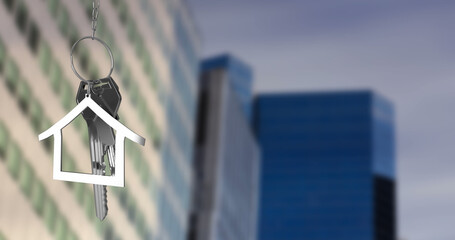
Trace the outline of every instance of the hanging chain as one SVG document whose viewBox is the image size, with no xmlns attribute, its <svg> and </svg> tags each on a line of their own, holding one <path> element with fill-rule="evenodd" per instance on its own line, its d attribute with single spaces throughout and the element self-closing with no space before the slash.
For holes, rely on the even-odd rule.
<svg viewBox="0 0 455 240">
<path fill-rule="evenodd" d="M 92 17 L 92 37 L 91 35 L 93 41 L 93 38 L 94 40 L 97 25 L 97 21 L 99 12 L 100 4 L 100 0 L 93 0 L 93 4 Z"/>
</svg>

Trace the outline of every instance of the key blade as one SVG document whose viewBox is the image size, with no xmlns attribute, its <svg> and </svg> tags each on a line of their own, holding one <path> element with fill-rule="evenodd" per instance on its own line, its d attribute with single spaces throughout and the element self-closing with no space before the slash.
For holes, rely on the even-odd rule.
<svg viewBox="0 0 455 240">
<path fill-rule="evenodd" d="M 99 175 L 104 175 L 104 155 L 103 144 L 99 138 L 97 132 L 97 128 L 93 129 L 94 125 L 90 125 L 89 129 L 90 139 L 90 147 L 92 166 L 92 174 Z M 107 191 L 106 186 L 102 185 L 93 185 L 94 192 L 95 212 L 98 219 L 104 220 L 107 215 L 108 211 L 107 202 Z"/>
<path fill-rule="evenodd" d="M 106 186 L 102 185 L 93 185 L 95 200 L 95 205 L 96 217 L 101 221 L 103 221 L 107 215 L 108 211 L 107 200 L 107 191 Z"/>
</svg>

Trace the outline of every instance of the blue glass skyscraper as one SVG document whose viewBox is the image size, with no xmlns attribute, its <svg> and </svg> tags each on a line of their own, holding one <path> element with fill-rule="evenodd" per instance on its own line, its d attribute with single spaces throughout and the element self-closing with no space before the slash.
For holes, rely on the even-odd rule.
<svg viewBox="0 0 455 240">
<path fill-rule="evenodd" d="M 290 240 L 384 240 L 395 239 L 395 163 L 394 114 L 392 104 L 370 91 L 348 92 L 293 94 L 265 94 L 258 97 L 255 103 L 255 128 L 262 151 L 262 165 L 259 240 L 285 239 Z"/>
<path fill-rule="evenodd" d="M 228 54 L 224 54 L 217 56 L 213 57 L 203 60 L 201 64 L 201 72 L 207 72 L 213 70 L 219 70 L 224 72 L 224 76 L 228 81 L 230 86 L 239 99 L 242 108 L 244 112 L 247 119 L 249 120 L 251 119 L 252 97 L 252 88 L 253 74 L 251 68 L 247 64 L 236 58 Z"/>
</svg>

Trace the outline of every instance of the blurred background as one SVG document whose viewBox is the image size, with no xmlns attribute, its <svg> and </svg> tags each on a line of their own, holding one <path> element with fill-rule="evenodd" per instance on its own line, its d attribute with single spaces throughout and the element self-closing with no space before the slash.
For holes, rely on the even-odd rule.
<svg viewBox="0 0 455 240">
<path fill-rule="evenodd" d="M 53 140 L 38 141 L 38 134 L 49 128 L 76 105 L 75 98 L 79 80 L 71 70 L 69 58 L 72 45 L 80 38 L 91 34 L 92 0 L 0 0 L 0 182 L 0 239 L 86 239 L 253 240 L 356 239 L 455 240 L 455 210 L 452 206 L 455 201 L 453 149 L 455 115 L 449 112 L 455 91 L 452 84 L 455 35 L 452 30 L 455 2 L 414 0 L 390 1 L 329 0 L 323 1 L 283 1 L 123 0 L 101 0 L 96 36 L 107 42 L 114 54 L 115 68 L 112 76 L 119 86 L 122 97 L 119 113 L 121 122 L 147 139 L 145 147 L 125 141 L 125 188 L 108 187 L 109 216 L 102 222 L 95 217 L 93 189 L 90 185 L 52 180 Z M 62 167 L 64 171 L 90 173 L 90 155 L 87 126 L 80 116 L 63 130 Z M 100 79 L 109 71 L 109 55 L 94 41 L 86 40 L 75 48 L 75 67 L 88 79 Z"/>
</svg>

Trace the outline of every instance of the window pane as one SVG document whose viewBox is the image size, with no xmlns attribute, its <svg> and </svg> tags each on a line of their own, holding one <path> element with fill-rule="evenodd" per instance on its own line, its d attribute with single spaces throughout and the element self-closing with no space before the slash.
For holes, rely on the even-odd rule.
<svg viewBox="0 0 455 240">
<path fill-rule="evenodd" d="M 78 202 L 80 205 L 84 205 L 85 201 L 85 184 L 79 183 L 74 183 L 75 187 L 76 198 Z"/>
<path fill-rule="evenodd" d="M 149 169 L 148 164 L 144 161 L 143 160 L 143 165 L 140 170 L 141 179 L 143 184 L 146 185 L 148 183 L 149 177 Z"/>
<path fill-rule="evenodd" d="M 8 58 L 5 68 L 5 76 L 7 84 L 8 87 L 11 92 L 14 92 L 15 91 L 19 76 L 19 70 L 15 62 L 10 58 Z"/>
<path fill-rule="evenodd" d="M 29 46 L 35 55 L 38 49 L 38 45 L 40 38 L 40 32 L 36 24 L 37 23 L 32 22 L 30 25 L 30 27 L 28 35 L 28 42 Z"/>
<path fill-rule="evenodd" d="M 48 7 L 50 12 L 53 17 L 55 17 L 57 13 L 57 11 L 59 7 L 59 0 L 47 0 L 48 4 Z"/>
<path fill-rule="evenodd" d="M 20 31 L 23 33 L 25 32 L 28 20 L 28 13 L 25 4 L 22 2 L 20 2 L 16 13 L 16 23 Z"/>
<path fill-rule="evenodd" d="M 128 38 L 132 43 L 136 37 L 137 33 L 137 30 L 133 19 L 131 18 L 128 19 L 127 28 L 127 32 Z"/>
<path fill-rule="evenodd" d="M 67 235 L 67 236 L 66 240 L 78 240 L 78 239 L 75 233 L 73 232 L 69 232 Z"/>
<path fill-rule="evenodd" d="M 4 0 L 5 5 L 7 6 L 8 10 L 11 10 L 9 11 L 13 10 L 13 6 L 15 1 L 13 0 Z"/>
<path fill-rule="evenodd" d="M 56 222 L 56 235 L 55 235 L 57 240 L 64 240 L 67 238 L 68 226 L 66 221 L 62 215 L 60 215 L 60 216 Z"/>
<path fill-rule="evenodd" d="M 0 73 L 3 73 L 4 66 L 6 61 L 6 48 L 2 41 L 0 39 Z"/>
<path fill-rule="evenodd" d="M 37 132 L 40 130 L 43 112 L 41 107 L 37 101 L 38 100 L 35 100 L 30 102 L 30 112 L 29 110 L 32 120 L 32 125 L 35 131 Z"/>
<path fill-rule="evenodd" d="M 127 22 L 128 12 L 127 6 L 122 0 L 120 3 L 119 10 L 120 8 L 119 12 L 120 10 L 119 16 L 122 23 L 123 24 L 125 24 Z"/>
<path fill-rule="evenodd" d="M 52 199 L 47 199 L 47 202 L 45 202 L 44 212 L 43 217 L 44 215 L 44 220 L 47 227 L 50 232 L 53 233 L 55 229 L 55 224 L 56 216 L 57 212 L 56 205 Z"/>
<path fill-rule="evenodd" d="M 89 64 L 89 78 L 93 80 L 95 79 L 99 79 L 101 77 L 105 77 L 103 76 L 99 76 L 98 69 L 95 63 L 91 62 L 93 63 Z"/>
<path fill-rule="evenodd" d="M 52 88 L 57 94 L 59 91 L 61 86 L 62 76 L 62 71 L 58 62 L 54 60 L 55 61 L 51 61 L 50 72 L 50 79 Z"/>
<path fill-rule="evenodd" d="M 35 176 L 34 172 L 30 165 L 26 162 L 24 161 L 22 164 L 21 170 L 19 176 L 19 183 L 21 187 L 22 190 L 27 197 L 30 197 L 31 193 L 31 191 Z"/>
<path fill-rule="evenodd" d="M 86 214 L 89 218 L 90 219 L 94 219 L 95 217 L 94 201 L 94 197 L 92 189 L 86 189 L 85 200 L 85 210 Z"/>
<path fill-rule="evenodd" d="M 69 23 L 70 25 L 70 27 L 68 27 L 68 36 L 69 46 L 72 47 L 77 40 L 78 40 L 80 35 L 77 29 L 74 25 Z"/>
<path fill-rule="evenodd" d="M 38 51 L 38 55 L 40 66 L 42 70 L 46 75 L 49 74 L 50 67 L 51 61 L 51 50 L 46 42 L 42 41 L 40 44 L 39 50 Z"/>
<path fill-rule="evenodd" d="M 130 198 L 130 202 L 128 204 L 128 217 L 131 222 L 134 222 L 136 214 L 136 206 L 135 202 L 131 201 L 134 199 Z"/>
<path fill-rule="evenodd" d="M 23 79 L 18 83 L 17 90 L 17 94 L 19 98 L 19 102 L 21 110 L 26 113 L 28 110 L 31 96 L 31 92 L 29 87 L 27 83 L 26 83 L 24 79 Z"/>
<path fill-rule="evenodd" d="M 7 129 L 5 125 L 1 122 L 0 123 L 0 159 L 4 160 L 7 148 L 9 141 L 9 134 Z"/>
<path fill-rule="evenodd" d="M 57 13 L 57 20 L 60 31 L 62 34 L 62 35 L 66 37 L 68 33 L 68 13 L 66 9 L 67 8 L 60 8 L 58 12 Z"/>
<path fill-rule="evenodd" d="M 71 110 L 75 104 L 74 93 L 72 87 L 68 84 L 70 83 L 65 82 L 62 86 L 61 98 L 63 103 L 64 108 L 67 110 Z"/>
<path fill-rule="evenodd" d="M 137 106 L 139 97 L 139 90 L 137 84 L 135 82 L 131 82 L 131 84 L 130 95 L 133 106 Z"/>
<path fill-rule="evenodd" d="M 124 65 L 124 69 L 122 76 L 122 82 L 124 86 L 125 89 L 128 90 L 130 86 L 131 80 L 131 73 L 129 69 L 125 66 Z"/>
<path fill-rule="evenodd" d="M 143 42 L 142 38 L 137 37 L 135 41 L 135 45 L 136 55 L 140 58 L 142 58 L 142 55 L 146 54 L 146 50 L 147 51 L 144 46 L 144 42 Z"/>
<path fill-rule="evenodd" d="M 11 142 L 8 144 L 7 155 L 7 167 L 11 175 L 14 179 L 17 179 L 22 159 L 22 155 L 19 148 L 16 143 Z"/>
<path fill-rule="evenodd" d="M 43 213 L 43 209 L 46 195 L 45 190 L 43 185 L 40 181 L 36 181 L 34 184 L 34 185 L 31 196 L 33 206 L 36 212 L 40 215 Z"/>
</svg>

